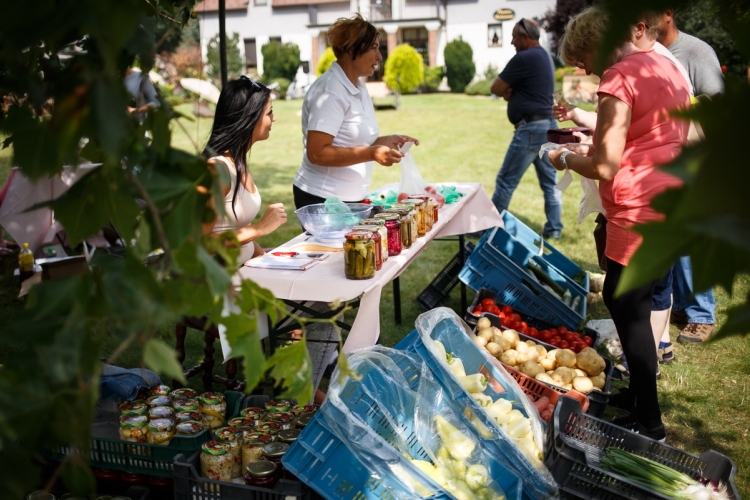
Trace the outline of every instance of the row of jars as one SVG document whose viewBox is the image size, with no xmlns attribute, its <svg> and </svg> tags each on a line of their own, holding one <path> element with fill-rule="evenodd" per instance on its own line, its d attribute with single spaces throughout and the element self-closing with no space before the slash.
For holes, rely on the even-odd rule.
<svg viewBox="0 0 750 500">
<path fill-rule="evenodd" d="M 398 204 L 390 206 L 382 213 L 376 214 L 374 218 L 362 220 L 358 226 L 354 226 L 351 232 L 346 235 L 344 245 L 345 275 L 347 279 L 360 280 L 373 278 L 376 271 L 381 269 L 384 262 L 391 256 L 399 255 L 404 248 L 410 248 L 418 238 L 429 232 L 438 220 L 438 203 L 428 195 L 413 195 Z"/>
</svg>

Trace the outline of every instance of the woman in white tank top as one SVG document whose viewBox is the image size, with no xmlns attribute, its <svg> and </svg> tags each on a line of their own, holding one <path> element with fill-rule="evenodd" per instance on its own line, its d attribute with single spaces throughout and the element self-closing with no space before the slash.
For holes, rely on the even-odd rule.
<svg viewBox="0 0 750 500">
<path fill-rule="evenodd" d="M 246 160 L 248 152 L 254 143 L 268 139 L 274 120 L 270 92 L 268 88 L 243 76 L 236 80 L 228 82 L 221 93 L 216 107 L 214 123 L 204 154 L 212 156 L 209 162 L 217 168 L 225 168 L 229 174 L 230 182 L 224 193 L 224 215 L 209 225 L 206 232 L 220 233 L 234 230 L 241 246 L 240 263 L 265 252 L 254 240 L 272 232 L 287 220 L 283 204 L 270 204 L 258 223 L 252 224 L 261 207 L 261 197 L 248 170 Z"/>
</svg>

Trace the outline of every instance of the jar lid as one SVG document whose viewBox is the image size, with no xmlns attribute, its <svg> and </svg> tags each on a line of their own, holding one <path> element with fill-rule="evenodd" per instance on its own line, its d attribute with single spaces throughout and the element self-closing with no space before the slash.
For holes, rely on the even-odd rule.
<svg viewBox="0 0 750 500">
<path fill-rule="evenodd" d="M 148 417 L 145 415 L 130 415 L 128 416 L 124 416 L 120 421 L 120 426 L 124 428 L 141 428 L 148 424 Z"/>
<path fill-rule="evenodd" d="M 188 421 L 192 420 L 199 421 L 202 419 L 202 413 L 199 411 L 181 411 L 174 416 L 177 421 Z"/>
<path fill-rule="evenodd" d="M 272 442 L 265 445 L 263 449 L 263 454 L 269 457 L 273 457 L 274 458 L 283 456 L 288 450 L 290 446 L 286 443 L 278 442 Z"/>
<path fill-rule="evenodd" d="M 156 395 L 149 397 L 147 401 L 149 406 L 153 407 L 156 406 L 170 406 L 172 401 L 170 397 L 166 395 Z"/>
<path fill-rule="evenodd" d="M 422 200 L 411 198 L 407 198 L 400 203 L 406 205 L 411 205 L 420 206 L 424 204 L 425 202 L 426 201 Z"/>
<path fill-rule="evenodd" d="M 171 393 L 171 389 L 169 386 L 165 385 L 161 384 L 163 385 L 159 385 L 152 387 L 148 392 L 149 396 L 167 395 Z"/>
<path fill-rule="evenodd" d="M 140 402 L 126 402 L 120 406 L 120 412 L 124 415 L 142 414 L 146 413 L 147 409 L 147 404 Z"/>
<path fill-rule="evenodd" d="M 222 441 L 212 440 L 207 442 L 202 445 L 202 451 L 205 453 L 216 456 L 226 455 L 229 451 L 228 445 Z"/>
<path fill-rule="evenodd" d="M 208 405 L 218 405 L 224 402 L 224 398 L 223 394 L 215 392 L 206 392 L 198 396 L 198 401 L 203 404 Z"/>
<path fill-rule="evenodd" d="M 197 401 L 194 399 L 173 399 L 173 407 L 178 411 L 198 411 L 199 407 Z"/>
<path fill-rule="evenodd" d="M 345 237 L 347 240 L 360 241 L 372 240 L 372 233 L 363 231 L 353 231 L 346 234 Z"/>
<path fill-rule="evenodd" d="M 255 431 L 246 431 L 243 433 L 244 445 L 264 445 L 269 443 L 273 439 L 271 435 L 267 433 L 263 433 Z"/>
<path fill-rule="evenodd" d="M 229 426 L 225 426 L 214 430 L 214 435 L 218 440 L 227 441 L 235 441 L 242 436 L 242 430 L 236 427 Z"/>
<path fill-rule="evenodd" d="M 183 421 L 176 424 L 176 432 L 181 435 L 193 435 L 197 434 L 203 430 L 202 423 L 199 421 L 190 420 L 186 421 Z"/>
<path fill-rule="evenodd" d="M 360 221 L 361 225 L 374 225 L 381 226 L 385 224 L 385 221 L 380 218 L 368 218 Z"/>
<path fill-rule="evenodd" d="M 391 209 L 398 210 L 405 210 L 409 212 L 415 211 L 417 209 L 411 204 L 399 203 L 401 204 L 394 205 Z"/>
<path fill-rule="evenodd" d="M 359 230 L 365 231 L 376 232 L 379 230 L 379 226 L 375 225 L 357 225 L 359 226 L 355 226 L 351 229 L 354 231 L 361 231 Z"/>
<path fill-rule="evenodd" d="M 428 201 L 433 199 L 432 196 L 425 194 L 415 194 L 407 196 L 407 199 L 419 199 L 424 201 Z"/>
<path fill-rule="evenodd" d="M 175 413 L 174 409 L 168 406 L 158 406 L 152 407 L 149 411 L 149 417 L 152 419 L 164 418 L 173 417 Z"/>
<path fill-rule="evenodd" d="M 399 207 L 393 206 L 395 207 L 390 208 L 385 212 L 388 213 L 392 213 L 397 214 L 402 216 L 407 215 L 408 215 L 411 210 L 409 207 Z"/>
<path fill-rule="evenodd" d="M 398 214 L 396 213 L 392 213 L 387 212 L 383 213 L 374 215 L 377 219 L 381 219 L 386 221 L 390 221 L 399 220 L 400 218 Z"/>
<path fill-rule="evenodd" d="M 313 417 L 314 419 L 314 414 L 304 414 L 299 417 L 298 418 L 295 423 L 298 427 L 304 427 L 309 424 Z"/>
<path fill-rule="evenodd" d="M 244 417 L 256 417 L 260 415 L 262 415 L 266 413 L 264 409 L 256 407 L 248 407 L 246 408 L 245 408 L 240 411 L 240 415 Z"/>
<path fill-rule="evenodd" d="M 246 469 L 246 473 L 252 476 L 257 477 L 265 477 L 270 476 L 274 474 L 277 468 L 276 464 L 270 461 L 264 460 L 261 460 L 249 463 Z"/>
<path fill-rule="evenodd" d="M 235 427 L 241 430 L 244 430 L 250 428 L 255 428 L 255 424 L 256 420 L 253 418 L 239 416 L 228 421 L 228 426 Z"/>
<path fill-rule="evenodd" d="M 174 398 L 172 399 L 194 400 L 198 393 L 194 390 L 189 388 L 181 388 L 173 390 L 170 394 Z"/>
<path fill-rule="evenodd" d="M 270 400 L 265 403 L 265 410 L 269 411 L 288 410 L 292 405 L 290 401 L 284 400 Z"/>
<path fill-rule="evenodd" d="M 175 424 L 173 420 L 166 418 L 157 418 L 159 419 L 151 420 L 148 425 L 149 430 L 158 432 L 165 431 L 169 431 L 173 429 Z"/>
<path fill-rule="evenodd" d="M 274 422 L 283 422 L 281 423 L 288 422 L 294 420 L 294 414 L 288 411 L 279 411 L 275 412 L 268 412 L 268 419 Z"/>
<path fill-rule="evenodd" d="M 279 440 L 286 443 L 290 443 L 296 440 L 301 432 L 301 430 L 297 429 L 286 429 L 279 432 L 278 437 Z"/>
<path fill-rule="evenodd" d="M 278 433 L 281 429 L 281 425 L 277 422 L 264 421 L 256 423 L 256 430 L 263 432 L 269 432 L 273 434 Z"/>
</svg>

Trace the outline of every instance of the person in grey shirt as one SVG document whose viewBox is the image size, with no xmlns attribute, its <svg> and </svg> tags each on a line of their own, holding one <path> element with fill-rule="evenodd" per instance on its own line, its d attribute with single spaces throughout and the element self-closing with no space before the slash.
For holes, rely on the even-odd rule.
<svg viewBox="0 0 750 500">
<path fill-rule="evenodd" d="M 144 74 L 140 71 L 135 71 L 132 67 L 128 67 L 125 73 L 124 83 L 127 90 L 133 99 L 132 103 L 136 106 L 128 106 L 128 113 L 139 113 L 141 121 L 145 118 L 146 111 L 159 107 L 159 102 L 157 99 L 157 93 L 147 74 Z"/>
<path fill-rule="evenodd" d="M 713 48 L 705 42 L 693 36 L 679 31 L 674 19 L 674 10 L 670 8 L 660 15 L 658 41 L 665 46 L 686 69 L 694 89 L 694 96 L 707 95 L 712 97 L 724 91 L 724 81 L 720 63 Z M 715 300 L 711 289 L 697 294 L 693 288 L 691 263 L 689 256 L 682 256 L 672 268 L 673 314 L 678 323 L 686 323 L 677 340 L 684 343 L 699 343 L 705 341 L 715 329 Z M 671 362 L 673 355 L 667 332 L 659 347 L 660 362 Z"/>
</svg>

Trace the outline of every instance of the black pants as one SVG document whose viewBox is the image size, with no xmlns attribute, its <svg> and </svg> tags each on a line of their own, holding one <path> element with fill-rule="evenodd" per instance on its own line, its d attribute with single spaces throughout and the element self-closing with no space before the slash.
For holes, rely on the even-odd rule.
<svg viewBox="0 0 750 500">
<path fill-rule="evenodd" d="M 652 299 L 656 280 L 616 297 L 614 294 L 625 267 L 607 257 L 607 272 L 603 288 L 603 300 L 609 310 L 619 335 L 630 373 L 630 390 L 635 396 L 635 418 L 643 425 L 649 428 L 656 427 L 661 424 L 661 414 L 657 394 L 656 376 L 658 365 L 655 343 L 650 320 Z"/>
<path fill-rule="evenodd" d="M 298 209 L 309 205 L 323 203 L 325 202 L 325 198 L 320 197 L 306 192 L 302 190 L 295 185 L 293 185 L 293 190 L 294 202 L 297 210 Z"/>
</svg>

